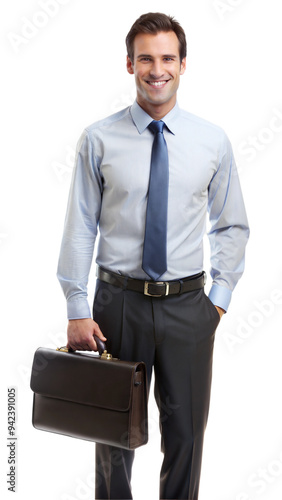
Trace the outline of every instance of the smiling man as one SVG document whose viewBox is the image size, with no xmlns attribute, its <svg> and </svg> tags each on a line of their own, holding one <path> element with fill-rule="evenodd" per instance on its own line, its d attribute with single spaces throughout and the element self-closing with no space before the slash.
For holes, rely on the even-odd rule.
<svg viewBox="0 0 282 500">
<path fill-rule="evenodd" d="M 170 111 L 176 105 L 176 94 L 180 81 L 180 77 L 184 72 L 186 68 L 186 58 L 180 56 L 178 36 L 172 31 L 168 32 L 159 32 L 154 35 L 147 33 L 141 33 L 136 36 L 134 40 L 134 53 L 127 57 L 127 68 L 128 72 L 135 75 L 135 79 L 137 92 L 137 103 L 144 109 L 156 120 L 160 119 Z"/>
<path fill-rule="evenodd" d="M 204 433 L 208 417 L 215 332 L 221 317 L 228 309 L 233 289 L 244 271 L 244 255 L 249 232 L 238 176 L 230 142 L 222 129 L 179 108 L 177 101 L 177 90 L 186 66 L 186 42 L 184 30 L 173 18 L 160 13 L 148 13 L 138 18 L 127 35 L 127 71 L 135 77 L 137 98 L 131 106 L 85 129 L 78 144 L 76 162 L 69 199 L 58 269 L 58 276 L 67 300 L 68 319 L 68 346 L 74 349 L 97 350 L 93 334 L 107 341 L 108 350 L 116 357 L 126 360 L 146 362 L 149 385 L 154 370 L 156 400 L 160 414 L 160 426 L 164 456 L 160 478 L 160 499 L 198 500 Z M 96 444 L 96 499 L 132 499 L 131 474 L 134 452 L 101 444 Z M 203 268 L 203 239 L 208 212 L 210 221 L 211 268 L 212 286 L 207 296 L 204 291 L 205 275 Z M 92 319 L 87 298 L 87 285 L 98 227 L 100 233 L 97 255 L 97 280 Z M 144 495 L 151 497 L 147 486 Z M 102 387 L 104 381 L 96 380 Z"/>
</svg>

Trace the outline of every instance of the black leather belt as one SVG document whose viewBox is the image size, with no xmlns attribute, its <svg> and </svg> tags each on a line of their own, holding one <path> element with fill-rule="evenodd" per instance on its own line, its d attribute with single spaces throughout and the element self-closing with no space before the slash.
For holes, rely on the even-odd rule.
<svg viewBox="0 0 282 500">
<path fill-rule="evenodd" d="M 144 281 L 123 276 L 106 270 L 98 266 L 97 267 L 97 278 L 100 280 L 112 285 L 128 290 L 139 292 L 151 297 L 162 297 L 174 294 L 180 294 L 196 290 L 204 287 L 206 280 L 206 274 L 204 271 L 195 275 L 174 281 L 160 281 L 156 282 L 152 281 Z"/>
</svg>

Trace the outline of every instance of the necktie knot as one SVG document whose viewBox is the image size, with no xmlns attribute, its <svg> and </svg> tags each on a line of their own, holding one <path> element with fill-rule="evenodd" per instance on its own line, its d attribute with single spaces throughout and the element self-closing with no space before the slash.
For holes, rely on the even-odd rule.
<svg viewBox="0 0 282 500">
<path fill-rule="evenodd" d="M 154 120 L 149 124 L 148 128 L 155 134 L 159 133 L 163 133 L 164 123 L 162 120 L 158 121 Z"/>
</svg>

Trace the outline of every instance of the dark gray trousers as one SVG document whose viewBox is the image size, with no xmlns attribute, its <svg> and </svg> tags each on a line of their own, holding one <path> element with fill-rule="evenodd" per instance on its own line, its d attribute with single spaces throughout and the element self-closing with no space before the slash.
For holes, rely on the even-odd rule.
<svg viewBox="0 0 282 500">
<path fill-rule="evenodd" d="M 182 294 L 158 298 L 147 297 L 140 293 L 121 289 L 97 280 L 93 311 L 93 315 L 107 339 L 107 347 L 109 352 L 123 360 L 143 361 L 146 363 L 149 386 L 154 366 L 155 384 L 155 396 L 160 414 L 160 427 L 164 457 L 160 477 L 160 499 L 198 500 L 204 433 L 208 417 L 212 371 L 212 361 L 215 330 L 219 322 L 219 315 L 216 309 L 202 289 Z M 96 443 L 96 499 L 132 499 L 131 486 L 131 471 L 135 452 Z"/>
</svg>

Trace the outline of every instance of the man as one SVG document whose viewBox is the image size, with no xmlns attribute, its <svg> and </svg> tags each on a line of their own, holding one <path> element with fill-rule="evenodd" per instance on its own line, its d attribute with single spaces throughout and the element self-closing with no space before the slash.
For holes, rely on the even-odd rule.
<svg viewBox="0 0 282 500">
<path fill-rule="evenodd" d="M 160 412 L 160 424 L 164 457 L 160 480 L 160 499 L 198 499 L 203 440 L 209 407 L 214 333 L 222 315 L 227 310 L 233 290 L 244 269 L 244 256 L 249 230 L 231 146 L 224 132 L 218 127 L 179 109 L 176 97 L 180 79 L 186 68 L 186 41 L 183 28 L 172 18 L 160 13 L 150 13 L 142 16 L 135 22 L 127 36 L 127 71 L 135 77 L 137 98 L 132 106 L 86 128 L 79 142 L 58 269 L 58 276 L 67 299 L 68 311 L 68 346 L 74 349 L 96 350 L 93 333 L 105 341 L 113 355 L 125 360 L 142 360 L 146 362 L 149 384 L 153 366 L 155 377 L 155 396 Z M 96 444 L 96 499 L 131 499 L 131 470 L 134 452 Z M 204 294 L 202 242 L 207 210 L 210 218 L 211 272 L 213 282 L 209 297 Z M 97 257 L 98 275 L 92 320 L 87 300 L 87 283 L 98 225 L 100 233 Z"/>
</svg>

